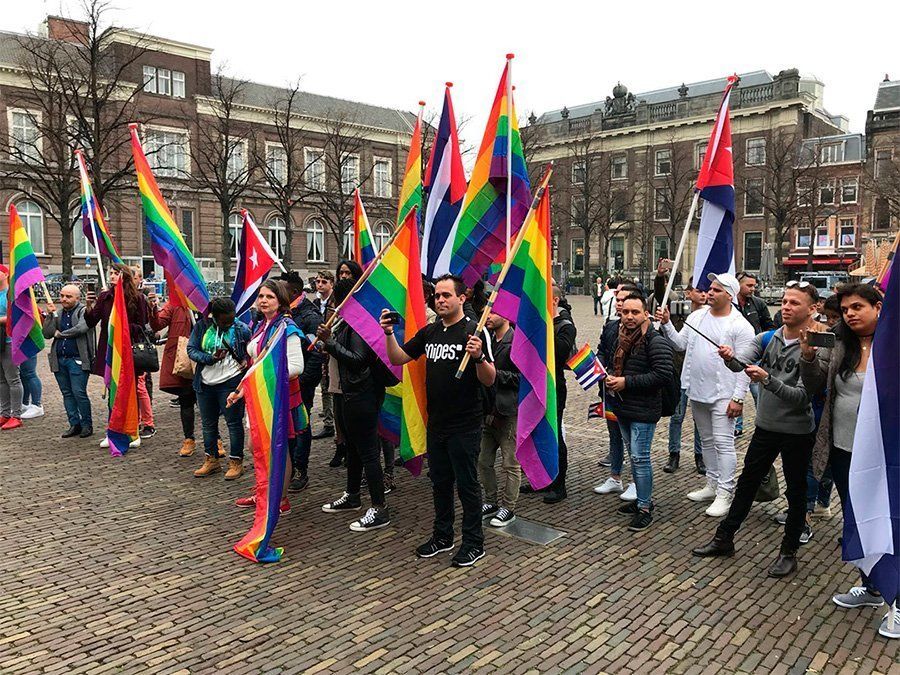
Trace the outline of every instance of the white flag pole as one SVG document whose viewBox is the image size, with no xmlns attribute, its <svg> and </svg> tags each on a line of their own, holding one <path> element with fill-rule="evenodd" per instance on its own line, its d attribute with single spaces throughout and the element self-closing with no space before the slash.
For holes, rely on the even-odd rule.
<svg viewBox="0 0 900 675">
<path fill-rule="evenodd" d="M 105 290 L 107 286 L 100 249 L 99 240 L 99 231 L 89 204 L 87 210 L 92 232 L 94 237 L 94 246 L 97 259 L 100 283 L 102 288 Z M 83 156 L 83 151 L 76 148 L 75 153 L 79 166 L 79 171 L 82 184 L 82 192 L 84 193 L 85 188 L 89 183 Z M 93 197 L 93 191 L 91 188 L 91 194 Z"/>
<path fill-rule="evenodd" d="M 684 228 L 674 260 L 665 291 L 660 307 L 667 308 L 668 304 L 668 299 L 674 284 L 675 275 L 679 265 L 687 240 L 690 228 L 698 203 L 700 196 L 699 191 L 695 191 L 694 195 Z"/>
<path fill-rule="evenodd" d="M 511 62 L 514 57 L 513 52 L 506 55 L 507 63 L 507 88 L 506 92 L 507 102 L 507 179 L 506 202 L 506 258 L 509 258 L 511 243 L 511 205 L 512 199 L 511 195 L 512 187 L 512 121 L 513 109 L 511 67 Z"/>
</svg>

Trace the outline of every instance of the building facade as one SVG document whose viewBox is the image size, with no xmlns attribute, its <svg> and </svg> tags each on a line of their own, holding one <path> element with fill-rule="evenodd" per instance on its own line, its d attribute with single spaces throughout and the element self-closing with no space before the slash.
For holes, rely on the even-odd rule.
<svg viewBox="0 0 900 675">
<path fill-rule="evenodd" d="M 900 80 L 892 80 L 886 75 L 878 87 L 873 108 L 868 111 L 865 130 L 867 145 L 867 183 L 870 188 L 865 206 L 871 226 L 867 236 L 877 245 L 887 238 L 892 240 L 900 225 Z"/>
</svg>

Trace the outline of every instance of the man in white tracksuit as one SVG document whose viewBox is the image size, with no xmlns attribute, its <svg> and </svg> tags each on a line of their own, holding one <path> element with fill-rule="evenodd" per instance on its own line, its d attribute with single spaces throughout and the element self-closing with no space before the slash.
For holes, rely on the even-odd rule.
<svg viewBox="0 0 900 675">
<path fill-rule="evenodd" d="M 709 274 L 708 305 L 691 313 L 686 320 L 691 326 L 710 339 L 712 344 L 686 325 L 678 332 L 670 324 L 668 310 L 658 310 L 656 317 L 662 324 L 662 332 L 685 357 L 680 386 L 686 391 L 701 440 L 703 459 L 707 469 L 705 486 L 688 494 L 690 500 L 698 502 L 714 501 L 705 511 L 708 516 L 721 517 L 727 514 L 735 487 L 736 455 L 734 444 L 734 420 L 743 413 L 743 402 L 749 386 L 749 379 L 743 372 L 735 373 L 727 368 L 718 353 L 717 345 L 731 345 L 737 354 L 753 341 L 755 334 L 753 327 L 733 304 L 737 300 L 740 284 L 732 274 Z"/>
</svg>

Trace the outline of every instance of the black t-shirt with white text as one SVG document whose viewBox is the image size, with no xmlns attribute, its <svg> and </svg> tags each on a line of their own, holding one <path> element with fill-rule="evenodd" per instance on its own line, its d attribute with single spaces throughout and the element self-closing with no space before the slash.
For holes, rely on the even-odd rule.
<svg viewBox="0 0 900 675">
<path fill-rule="evenodd" d="M 483 420 L 482 387 L 477 378 L 475 362 L 471 359 L 461 379 L 457 380 L 455 375 L 465 352 L 465 346 L 469 336 L 475 333 L 478 323 L 465 316 L 452 326 L 444 326 L 440 319 L 422 328 L 401 347 L 412 359 L 426 356 L 426 392 L 429 429 L 442 432 L 468 431 L 481 427 Z M 485 329 L 481 335 L 484 353 L 488 360 L 492 360 L 489 335 Z"/>
</svg>

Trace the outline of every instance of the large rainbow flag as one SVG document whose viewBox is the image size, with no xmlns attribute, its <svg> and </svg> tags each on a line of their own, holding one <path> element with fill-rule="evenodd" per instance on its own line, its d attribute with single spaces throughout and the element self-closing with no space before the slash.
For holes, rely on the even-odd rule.
<svg viewBox="0 0 900 675">
<path fill-rule="evenodd" d="M 94 195 L 82 151 L 76 149 L 75 154 L 79 169 L 81 192 L 82 230 L 88 241 L 92 244 L 99 255 L 104 255 L 114 263 L 123 264 L 121 257 L 109 233 L 103 213 L 99 203 Z M 95 240 L 95 228 L 100 240 L 99 245 Z"/>
<path fill-rule="evenodd" d="M 279 506 L 281 502 L 291 420 L 287 359 L 287 339 L 285 325 L 281 324 L 270 339 L 267 350 L 246 373 L 240 385 L 244 395 L 250 430 L 256 482 L 256 500 L 254 521 L 249 531 L 233 548 L 237 553 L 253 561 L 262 563 L 279 561 L 285 549 L 269 547 L 269 542 L 279 519 Z"/>
<path fill-rule="evenodd" d="M 401 344 L 425 326 L 425 308 L 420 264 L 417 219 L 417 208 L 407 214 L 405 222 L 389 248 L 372 270 L 368 277 L 345 303 L 340 312 L 345 321 L 362 336 L 382 360 L 401 381 L 395 388 L 402 400 L 399 412 L 399 454 L 412 473 L 418 473 L 420 462 L 409 462 L 425 453 L 426 404 L 425 395 L 425 362 L 420 359 L 399 367 L 392 365 L 387 355 L 384 335 L 379 323 L 382 309 L 386 308 L 399 313 L 402 321 L 394 328 L 397 341 Z"/>
<path fill-rule="evenodd" d="M 353 253 L 353 260 L 357 262 L 364 271 L 376 256 L 372 234 L 366 212 L 360 196 L 358 187 L 354 193 L 354 206 L 353 229 L 354 236 L 353 243 L 354 248 Z"/>
<path fill-rule="evenodd" d="M 35 355 L 45 347 L 45 341 L 43 335 L 41 318 L 33 289 L 34 285 L 45 281 L 27 233 L 14 204 L 9 204 L 9 300 L 6 327 L 6 332 L 10 339 L 11 357 L 16 367 Z"/>
<path fill-rule="evenodd" d="M 116 284 L 114 292 L 114 300 L 108 323 L 108 338 L 106 355 L 105 382 L 108 389 L 109 416 L 107 430 L 110 452 L 111 456 L 122 456 L 127 452 L 131 443 L 138 439 L 139 414 L 137 398 L 136 377 L 133 360 L 130 329 L 122 284 Z"/>
<path fill-rule="evenodd" d="M 452 248 L 449 257 L 449 271 L 463 278 L 471 286 L 494 264 L 505 260 L 507 241 L 507 196 L 510 200 L 509 219 L 509 241 L 510 247 L 523 223 L 531 202 L 530 185 L 511 90 L 509 57 L 499 84 L 460 214 L 448 241 Z"/>
<path fill-rule="evenodd" d="M 543 193 L 534 215 L 525 225 L 521 243 L 512 260 L 493 307 L 494 311 L 516 324 L 510 357 L 520 370 L 517 428 L 517 457 L 532 486 L 539 488 L 549 485 L 558 474 L 558 419 L 556 389 L 555 349 L 552 301 L 550 200 L 548 187 Z"/>
<path fill-rule="evenodd" d="M 422 119 L 425 102 L 420 101 L 417 121 L 413 131 L 410 147 L 405 167 L 403 180 L 401 186 L 398 204 L 397 227 L 402 226 L 408 215 L 414 208 L 419 215 L 422 211 L 423 188 L 422 183 Z"/>
<path fill-rule="evenodd" d="M 199 266 L 188 248 L 163 198 L 144 154 L 137 132 L 137 124 L 130 124 L 132 149 L 145 222 L 151 241 L 151 247 L 155 261 L 169 273 L 173 282 L 183 293 L 191 309 L 202 313 L 206 311 L 210 300 L 207 288 Z"/>
</svg>

